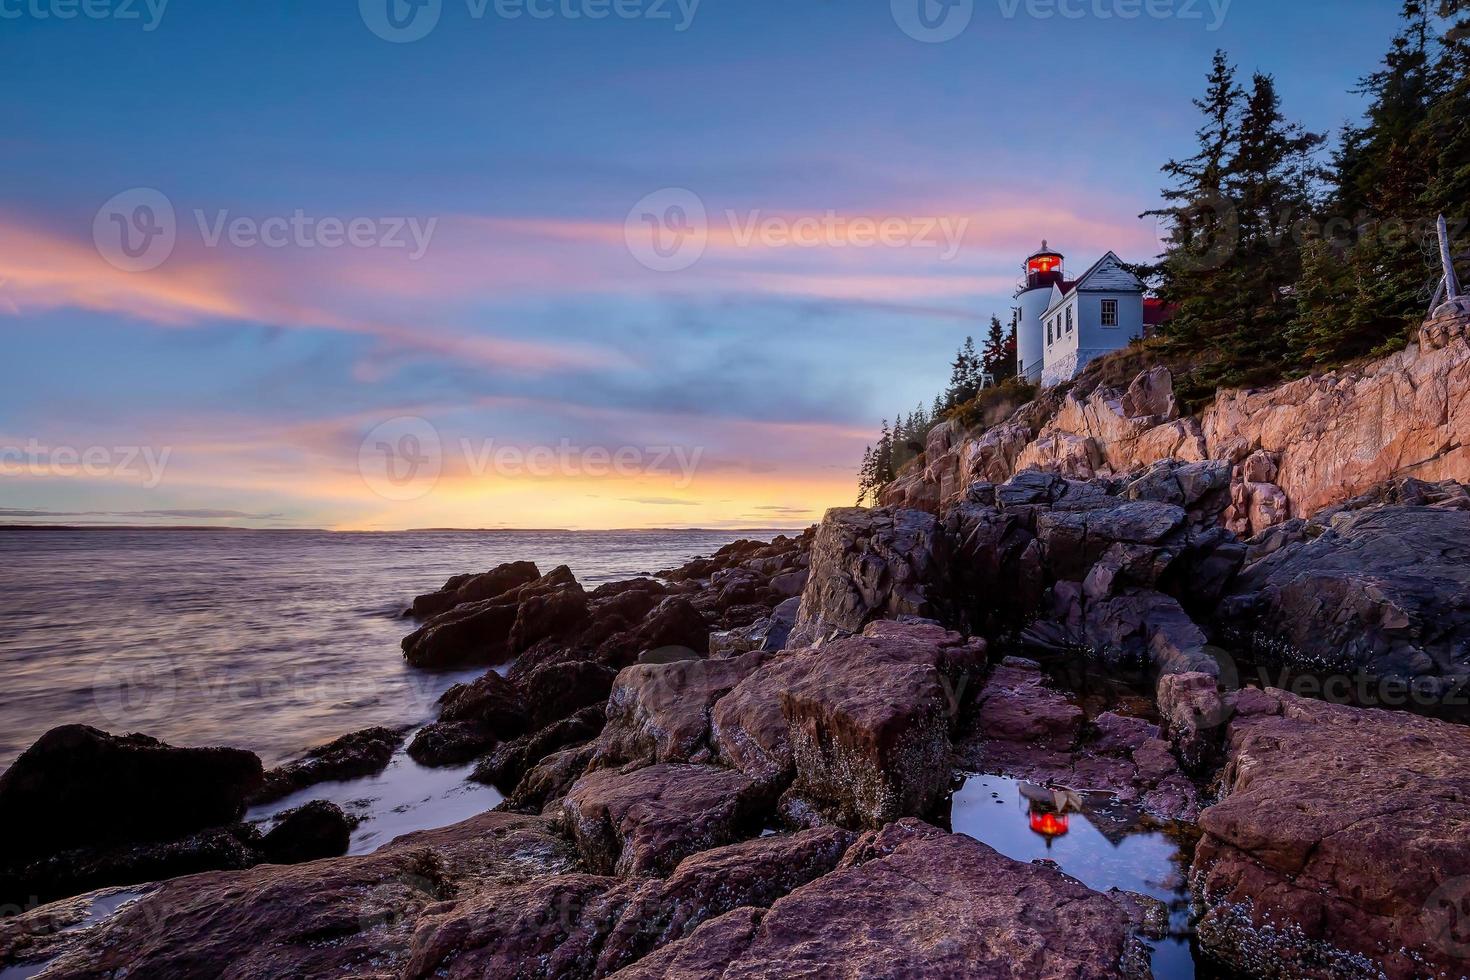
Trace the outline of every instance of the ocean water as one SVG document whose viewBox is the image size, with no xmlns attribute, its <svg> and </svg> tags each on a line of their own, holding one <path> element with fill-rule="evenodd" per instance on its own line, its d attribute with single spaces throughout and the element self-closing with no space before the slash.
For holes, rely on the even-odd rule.
<svg viewBox="0 0 1470 980">
<path fill-rule="evenodd" d="M 143 732 L 180 746 L 228 745 L 256 751 L 269 768 L 341 734 L 375 725 L 415 725 L 433 718 L 437 697 L 452 683 L 477 676 L 481 670 L 435 673 L 407 667 L 398 643 L 416 624 L 400 615 L 414 595 L 437 588 L 453 573 L 484 570 L 510 560 L 534 560 L 543 572 L 566 563 L 586 587 L 678 565 L 743 536 L 767 541 L 780 530 L 566 532 L 520 531 L 365 533 L 156 529 L 0 529 L 0 769 L 4 769 L 43 732 L 58 725 L 83 722 L 114 733 Z"/>
</svg>

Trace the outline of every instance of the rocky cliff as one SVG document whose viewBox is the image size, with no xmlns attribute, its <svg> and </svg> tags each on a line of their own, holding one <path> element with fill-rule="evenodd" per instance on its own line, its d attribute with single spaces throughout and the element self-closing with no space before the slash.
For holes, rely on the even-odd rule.
<svg viewBox="0 0 1470 980">
<path fill-rule="evenodd" d="M 1470 387 L 1470 347 L 1462 335 L 1414 345 L 1380 361 L 1259 390 L 1223 390 L 1199 417 L 1180 416 L 1168 370 L 1159 366 L 1139 375 L 1125 390 L 1100 386 L 1079 397 L 1073 392 L 1022 406 L 1006 422 L 969 434 L 948 423 L 932 432 L 924 455 L 881 494 L 884 506 L 937 511 L 960 500 L 967 487 L 978 480 L 999 483 L 1022 471 L 1039 470 L 1078 479 L 1118 476 L 1163 460 L 1223 460 L 1232 465 L 1232 505 L 1221 517 L 1236 533 L 1255 534 L 1293 518 L 1305 518 L 1397 477 L 1414 477 L 1425 481 L 1470 480 L 1470 405 L 1460 395 Z"/>
</svg>

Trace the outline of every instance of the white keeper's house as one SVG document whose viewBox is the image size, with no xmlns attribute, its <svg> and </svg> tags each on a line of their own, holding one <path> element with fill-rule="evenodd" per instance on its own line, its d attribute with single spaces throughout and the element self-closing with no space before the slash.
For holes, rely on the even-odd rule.
<svg viewBox="0 0 1470 980">
<path fill-rule="evenodd" d="M 1124 347 L 1162 321 L 1165 311 L 1157 300 L 1145 299 L 1143 282 L 1126 268 L 1116 253 L 1110 251 L 1075 279 L 1067 280 L 1063 254 L 1049 249 L 1044 240 L 1041 249 L 1026 260 L 1023 280 L 1014 296 L 1019 304 L 1015 310 L 1018 376 L 1047 388 L 1071 380 L 1091 359 Z"/>
</svg>

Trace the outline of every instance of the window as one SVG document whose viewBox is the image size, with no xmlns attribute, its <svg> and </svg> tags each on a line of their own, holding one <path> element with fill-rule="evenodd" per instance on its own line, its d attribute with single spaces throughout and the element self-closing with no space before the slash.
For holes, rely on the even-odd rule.
<svg viewBox="0 0 1470 980">
<path fill-rule="evenodd" d="M 1071 333 L 1074 329 L 1073 318 L 1073 308 L 1069 306 L 1066 311 L 1066 329 L 1067 333 Z"/>
<path fill-rule="evenodd" d="M 1051 345 L 1053 341 L 1053 324 L 1051 320 L 1047 320 L 1047 341 L 1048 345 Z"/>
<path fill-rule="evenodd" d="M 1101 325 L 1107 327 L 1117 327 L 1119 324 L 1118 313 L 1118 301 L 1115 299 L 1102 300 L 1101 309 Z"/>
</svg>

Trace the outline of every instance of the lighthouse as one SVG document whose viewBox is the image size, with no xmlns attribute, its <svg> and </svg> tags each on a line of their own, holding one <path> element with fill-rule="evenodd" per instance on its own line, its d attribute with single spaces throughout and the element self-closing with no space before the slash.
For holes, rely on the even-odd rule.
<svg viewBox="0 0 1470 980">
<path fill-rule="evenodd" d="M 1018 366 L 1018 375 L 1031 383 L 1039 383 L 1044 368 L 1045 346 L 1043 317 L 1051 303 L 1053 287 L 1060 287 L 1064 280 L 1063 255 L 1049 248 L 1047 242 L 1043 239 L 1041 249 L 1027 258 L 1023 272 L 1024 277 L 1015 295 L 1019 313 L 1016 331 Z"/>
</svg>

